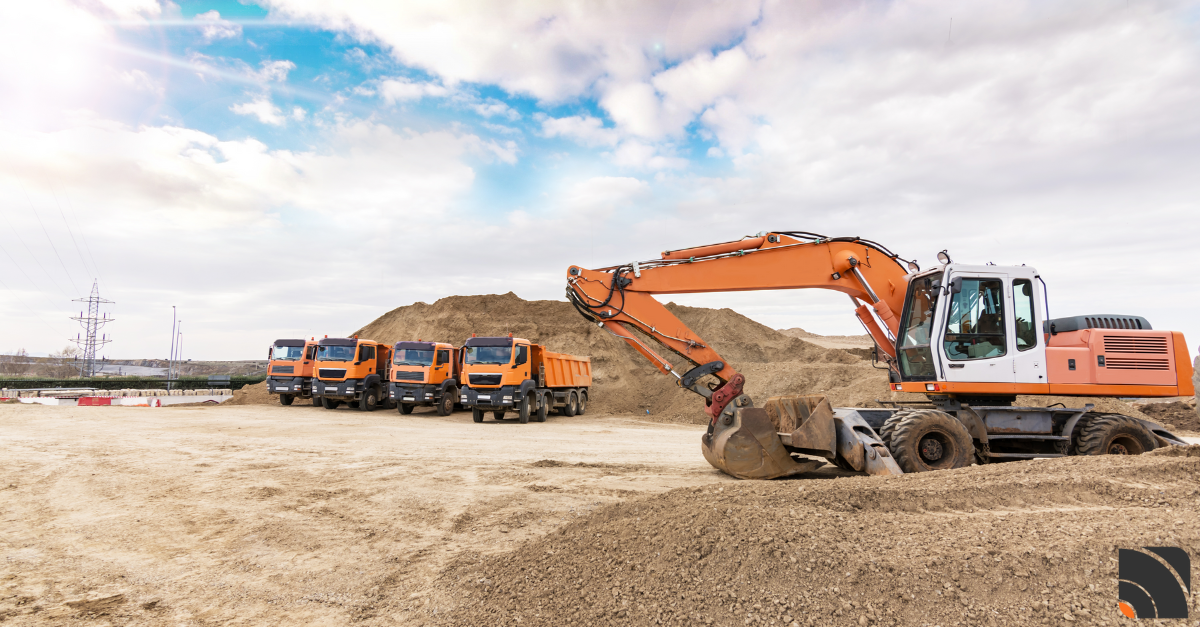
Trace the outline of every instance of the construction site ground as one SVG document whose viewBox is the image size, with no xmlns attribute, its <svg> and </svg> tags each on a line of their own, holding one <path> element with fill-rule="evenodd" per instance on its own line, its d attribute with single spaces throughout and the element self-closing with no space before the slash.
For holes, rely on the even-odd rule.
<svg viewBox="0 0 1200 627">
<path fill-rule="evenodd" d="M 300 625 L 619 625 L 797 625 L 1116 624 L 1115 548 L 1173 544 L 1200 556 L 1200 446 L 1175 456 L 1084 458 L 1011 463 L 891 479 L 852 477 L 828 467 L 797 479 L 770 482 L 736 482 L 709 467 L 698 453 L 702 425 L 650 423 L 631 416 L 552 417 L 543 424 L 472 423 L 467 412 L 441 418 L 425 407 L 412 414 L 255 405 L 178 408 L 65 407 L 1 404 L 0 417 L 0 622 L 15 625 Z"/>
</svg>

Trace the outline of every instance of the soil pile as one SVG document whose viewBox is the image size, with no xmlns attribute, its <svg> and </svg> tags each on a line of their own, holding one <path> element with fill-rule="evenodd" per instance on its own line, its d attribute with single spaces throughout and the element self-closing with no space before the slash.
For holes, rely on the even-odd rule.
<svg viewBox="0 0 1200 627">
<path fill-rule="evenodd" d="M 270 394 L 267 389 L 267 382 L 264 381 L 259 383 L 245 386 L 237 390 L 235 390 L 231 399 L 222 403 L 224 405 L 263 405 L 270 404 L 279 405 L 279 398 Z"/>
<path fill-rule="evenodd" d="M 620 340 L 585 320 L 565 301 L 527 301 L 510 293 L 501 295 L 447 297 L 432 304 L 419 303 L 394 309 L 356 332 L 361 336 L 390 343 L 402 340 L 435 340 L 460 344 L 471 335 L 503 335 L 510 333 L 547 346 L 554 351 L 592 357 L 593 391 L 589 411 L 646 414 L 655 420 L 703 422 L 702 400 L 676 386 L 674 377 L 665 376 Z M 797 338 L 791 338 L 728 309 L 691 308 L 670 303 L 667 308 L 708 342 L 747 377 L 747 391 L 756 399 L 784 393 L 827 393 L 839 404 L 888 394 L 885 372 L 874 370 L 861 357 L 843 350 L 823 348 Z"/>
<path fill-rule="evenodd" d="M 816 480 L 821 471 L 797 480 L 714 484 L 616 504 L 497 558 L 464 557 L 442 576 L 437 625 L 606 625 L 944 625 L 1115 624 L 1126 621 L 1117 611 L 1117 548 L 1176 545 L 1194 555 L 1200 550 L 1200 445 L 1133 457 L 1080 457 L 982 466 L 886 479 L 862 477 Z"/>
<path fill-rule="evenodd" d="M 1189 399 L 1185 401 L 1161 402 L 1154 402 L 1137 405 L 1141 412 L 1151 419 L 1164 424 L 1171 424 L 1175 430 L 1186 432 L 1200 432 L 1200 414 L 1198 414 L 1195 399 Z"/>
</svg>

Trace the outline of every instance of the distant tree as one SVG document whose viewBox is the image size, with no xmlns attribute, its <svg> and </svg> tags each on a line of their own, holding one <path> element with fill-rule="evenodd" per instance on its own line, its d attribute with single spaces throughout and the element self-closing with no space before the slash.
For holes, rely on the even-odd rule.
<svg viewBox="0 0 1200 627">
<path fill-rule="evenodd" d="M 26 350 L 22 348 L 9 355 L 0 355 L 0 373 L 7 375 L 22 375 L 28 371 L 31 365 Z"/>
<path fill-rule="evenodd" d="M 76 358 L 81 352 L 78 347 L 72 346 L 68 346 L 58 352 L 50 354 L 50 362 L 46 368 L 46 374 L 53 378 L 70 378 L 78 375 L 78 366 Z"/>
</svg>

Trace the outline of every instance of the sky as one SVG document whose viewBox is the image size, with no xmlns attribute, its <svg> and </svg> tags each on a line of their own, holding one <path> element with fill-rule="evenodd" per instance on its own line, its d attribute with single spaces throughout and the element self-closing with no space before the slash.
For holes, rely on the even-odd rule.
<svg viewBox="0 0 1200 627">
<path fill-rule="evenodd" d="M 0 348 L 0 352 L 58 352 L 81 330 L 74 317 L 94 283 L 109 304 L 109 358 L 166 358 L 174 309 L 182 322 L 184 359 L 258 359 L 274 338 L 347 334 L 394 307 L 460 294 L 514 293 L 526 299 L 563 299 L 567 266 L 599 267 L 654 258 L 663 250 L 727 241 L 773 229 L 869 238 L 928 267 L 943 248 L 958 262 L 1036 266 L 1048 284 L 1051 315 L 1125 314 L 1146 316 L 1156 329 L 1183 330 L 1193 351 L 1200 342 L 1200 275 L 1178 264 L 1196 251 L 1200 218 L 1200 2 L 1096 0 L 695 1 L 538 2 L 339 0 L 185 1 L 137 0 L 43 0 L 0 5 Z M 662 297 L 694 306 L 729 307 L 774 328 L 800 327 L 821 334 L 861 334 L 849 301 L 841 294 L 804 290 Z"/>
</svg>

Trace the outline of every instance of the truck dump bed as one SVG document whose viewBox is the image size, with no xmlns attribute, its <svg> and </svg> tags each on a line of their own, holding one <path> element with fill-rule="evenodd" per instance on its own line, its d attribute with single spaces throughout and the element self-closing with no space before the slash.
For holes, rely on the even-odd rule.
<svg viewBox="0 0 1200 627">
<path fill-rule="evenodd" d="M 532 372 L 537 374 L 539 387 L 591 387 L 592 381 L 590 358 L 551 352 L 541 345 L 533 344 L 531 348 L 531 358 Z"/>
</svg>

